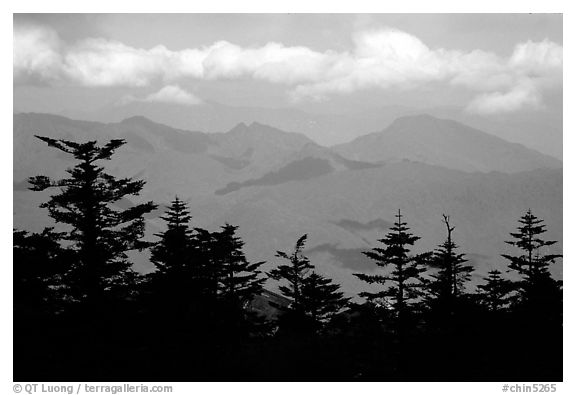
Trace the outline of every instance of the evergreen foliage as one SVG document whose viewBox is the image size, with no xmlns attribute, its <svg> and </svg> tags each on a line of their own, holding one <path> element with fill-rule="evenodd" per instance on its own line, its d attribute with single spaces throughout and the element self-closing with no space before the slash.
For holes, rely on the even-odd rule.
<svg viewBox="0 0 576 395">
<path fill-rule="evenodd" d="M 384 274 L 373 274 L 357 273 L 353 275 L 370 284 L 377 284 L 385 289 L 374 292 L 363 292 L 359 295 L 370 301 L 379 301 L 391 307 L 400 320 L 417 302 L 422 295 L 422 274 L 426 269 L 423 264 L 429 259 L 430 254 L 410 254 L 410 249 L 420 237 L 412 235 L 403 219 L 402 213 L 398 211 L 396 221 L 384 238 L 379 240 L 385 247 L 376 247 L 369 251 L 363 253 L 372 259 L 377 266 L 383 269 Z"/>
<path fill-rule="evenodd" d="M 73 156 L 77 163 L 73 168 L 66 170 L 70 177 L 59 180 L 53 180 L 46 176 L 30 177 L 31 190 L 40 191 L 55 187 L 59 191 L 39 207 L 48 209 L 49 214 L 56 222 L 68 225 L 70 229 L 63 236 L 64 240 L 70 241 L 77 254 L 77 258 L 69 274 L 76 298 L 96 304 L 102 301 L 103 295 L 116 288 L 129 286 L 135 278 L 127 254 L 130 250 L 146 248 L 147 244 L 142 240 L 145 228 L 144 215 L 155 209 L 156 205 L 151 202 L 136 204 L 127 209 L 119 209 L 113 204 L 131 196 L 138 196 L 144 185 L 144 181 L 127 178 L 117 178 L 105 172 L 103 167 L 98 166 L 97 162 L 110 160 L 115 151 L 125 144 L 125 140 L 113 140 L 100 147 L 96 141 L 81 143 L 36 136 L 50 146 Z"/>
<path fill-rule="evenodd" d="M 485 283 L 477 286 L 477 293 L 480 303 L 493 313 L 505 311 L 509 306 L 513 297 L 512 293 L 514 290 L 514 286 L 512 281 L 502 277 L 502 272 L 498 270 L 491 270 L 488 274 Z"/>
</svg>

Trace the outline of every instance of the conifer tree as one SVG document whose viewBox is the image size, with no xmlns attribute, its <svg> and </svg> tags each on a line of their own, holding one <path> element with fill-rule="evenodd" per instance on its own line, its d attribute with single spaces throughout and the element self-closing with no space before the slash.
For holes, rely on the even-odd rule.
<svg viewBox="0 0 576 395">
<path fill-rule="evenodd" d="M 479 298 L 479 302 L 491 312 L 495 313 L 496 312 L 505 311 L 510 304 L 514 287 L 512 281 L 509 280 L 502 277 L 502 272 L 498 270 L 491 270 L 489 273 L 485 283 L 477 286 L 477 295 Z"/>
<path fill-rule="evenodd" d="M 359 295 L 371 301 L 383 300 L 387 302 L 391 298 L 393 309 L 399 322 L 403 320 L 404 316 L 409 312 L 412 306 L 422 294 L 421 290 L 422 280 L 421 276 L 425 269 L 422 264 L 429 258 L 429 254 L 410 254 L 410 247 L 421 238 L 410 233 L 406 222 L 402 221 L 403 217 L 400 210 L 396 216 L 396 221 L 384 239 L 378 241 L 384 245 L 383 249 L 378 247 L 363 253 L 373 260 L 375 264 L 385 270 L 392 269 L 386 274 L 371 274 L 357 273 L 353 275 L 368 283 L 381 285 L 384 289 L 374 292 L 363 292 Z"/>
<path fill-rule="evenodd" d="M 217 233 L 209 231 L 205 229 L 196 227 L 195 229 L 195 252 L 198 258 L 197 272 L 196 275 L 197 284 L 196 291 L 201 300 L 203 305 L 208 309 L 214 310 L 220 295 L 219 291 L 221 287 L 220 283 L 220 279 L 222 275 L 222 268 L 219 264 L 219 253 L 215 247 L 217 243 Z"/>
<path fill-rule="evenodd" d="M 230 340 L 238 337 L 263 331 L 265 326 L 265 320 L 249 310 L 249 303 L 262 292 L 263 284 L 267 279 L 261 275 L 260 267 L 265 262 L 248 262 L 243 250 L 244 242 L 236 233 L 239 227 L 228 224 L 224 224 L 220 231 L 212 233 L 211 242 L 209 252 L 212 262 L 210 267 L 214 270 L 210 276 L 218 281 L 214 284 L 217 288 L 215 318 Z"/>
<path fill-rule="evenodd" d="M 282 294 L 291 301 L 290 310 L 298 314 L 304 314 L 305 305 L 302 288 L 304 287 L 305 280 L 313 267 L 310 263 L 308 258 L 302 254 L 307 238 L 307 234 L 305 234 L 298 239 L 293 252 L 290 254 L 281 251 L 277 251 L 276 256 L 289 262 L 288 263 L 280 265 L 269 272 L 268 276 L 277 281 L 283 281 L 286 283 L 280 285 L 279 289 Z"/>
<path fill-rule="evenodd" d="M 127 251 L 144 248 L 148 245 L 142 240 L 145 228 L 144 215 L 157 207 L 151 202 L 136 204 L 126 209 L 119 209 L 113 204 L 127 197 L 139 195 L 144 185 L 144 181 L 127 178 L 117 178 L 107 173 L 96 163 L 110 159 L 116 150 L 125 144 L 124 140 L 114 139 L 100 147 L 96 141 L 82 143 L 36 136 L 49 146 L 72 155 L 77 162 L 73 168 L 67 170 L 69 177 L 57 181 L 42 175 L 30 178 L 31 190 L 41 191 L 51 188 L 57 188 L 58 192 L 41 205 L 56 222 L 68 225 L 70 229 L 64 234 L 64 239 L 70 242 L 77 255 L 76 262 L 71 270 L 69 278 L 76 291 L 75 298 L 97 305 L 102 301 L 105 294 L 118 287 L 129 285 L 135 277 L 127 256 Z"/>
<path fill-rule="evenodd" d="M 55 314 L 63 308 L 64 296 L 66 289 L 66 277 L 73 261 L 71 251 L 61 246 L 62 233 L 55 232 L 53 228 L 46 228 L 40 233 L 31 233 L 19 230 L 13 230 L 13 270 L 14 287 L 13 291 L 15 312 L 21 312 L 43 314 Z"/>
<path fill-rule="evenodd" d="M 556 241 L 545 240 L 544 235 L 547 231 L 543 221 L 535 216 L 529 209 L 520 219 L 516 232 L 511 233 L 512 239 L 506 243 L 520 250 L 516 255 L 508 254 L 501 255 L 509 262 L 509 270 L 519 276 L 521 280 L 514 283 L 517 292 L 514 296 L 510 309 L 510 315 L 513 319 L 507 329 L 511 334 L 508 345 L 518 356 L 524 374 L 535 377 L 541 375 L 559 376 L 562 369 L 562 354 L 563 346 L 562 342 L 563 320 L 562 282 L 552 278 L 550 271 L 550 266 L 563 255 L 551 253 L 551 247 L 555 245 Z M 543 361 L 545 364 L 538 364 L 537 361 Z"/>
<path fill-rule="evenodd" d="M 428 300 L 429 304 L 434 308 L 439 308 L 449 313 L 453 313 L 456 303 L 463 294 L 465 284 L 470 278 L 471 272 L 475 269 L 470 265 L 466 264 L 465 255 L 457 252 L 458 247 L 453 240 L 453 232 L 455 228 L 450 225 L 450 217 L 443 214 L 443 221 L 447 230 L 447 235 L 445 241 L 434 251 L 429 260 L 431 266 L 439 269 L 437 273 L 432 275 L 432 280 L 429 284 L 428 289 L 430 294 Z"/>
<path fill-rule="evenodd" d="M 550 272 L 550 265 L 563 256 L 559 254 L 547 254 L 544 250 L 558 242 L 545 240 L 541 237 L 547 230 L 542 220 L 533 215 L 531 209 L 525 214 L 520 218 L 517 232 L 510 233 L 513 239 L 505 242 L 517 248 L 521 251 L 519 255 L 502 254 L 502 256 L 509 261 L 509 268 L 519 274 L 521 280 L 519 284 L 520 296 L 520 304 L 529 305 L 531 309 L 537 308 L 541 311 L 547 311 L 547 304 L 557 303 L 561 296 L 561 282 L 552 279 Z"/>
<path fill-rule="evenodd" d="M 540 236 L 546 232 L 546 227 L 542 220 L 533 215 L 530 208 L 525 215 L 520 218 L 519 222 L 518 231 L 510 234 L 514 240 L 506 241 L 507 244 L 517 247 L 523 252 L 520 255 L 514 256 L 506 254 L 501 255 L 508 260 L 510 269 L 515 271 L 528 281 L 535 281 L 538 276 L 544 275 L 549 272 L 549 266 L 563 256 L 556 254 L 540 254 L 542 248 L 554 245 L 558 241 L 545 241 Z"/>
<path fill-rule="evenodd" d="M 340 285 L 332 282 L 333 281 L 313 271 L 305 280 L 302 288 L 302 292 L 304 303 L 304 309 L 318 326 L 325 324 L 331 320 L 337 313 L 341 311 L 349 304 L 350 298 L 344 297 L 344 293 L 340 291 Z"/>
<path fill-rule="evenodd" d="M 165 313 L 171 315 L 175 314 L 184 319 L 190 311 L 191 303 L 196 302 L 195 291 L 197 286 L 198 264 L 194 251 L 194 236 L 190 225 L 191 217 L 186 203 L 176 196 L 161 218 L 166 224 L 167 229 L 163 232 L 156 234 L 159 239 L 151 248 L 151 260 L 157 270 L 149 275 L 148 289 L 152 292 L 151 297 L 153 304 L 157 306 Z"/>
<path fill-rule="evenodd" d="M 176 196 L 161 219 L 165 221 L 167 228 L 164 232 L 155 235 L 160 238 L 151 248 L 151 261 L 156 266 L 158 274 L 164 275 L 173 273 L 178 276 L 183 275 L 190 270 L 191 263 L 192 231 L 189 225 L 191 218 L 190 213 L 185 202 L 181 200 Z"/>
<path fill-rule="evenodd" d="M 238 227 L 228 224 L 221 227 L 221 231 L 214 234 L 213 249 L 219 269 L 219 294 L 221 299 L 227 303 L 232 303 L 242 305 L 251 300 L 257 295 L 261 293 L 263 284 L 266 279 L 260 276 L 261 272 L 259 269 L 264 262 L 249 263 L 243 251 L 244 242 L 236 234 Z"/>
<path fill-rule="evenodd" d="M 275 280 L 283 282 L 279 287 L 282 294 L 292 302 L 289 307 L 284 322 L 307 333 L 318 331 L 336 314 L 346 307 L 349 301 L 340 290 L 340 286 L 329 279 L 315 272 L 314 267 L 306 256 L 302 254 L 307 238 L 306 234 L 299 238 L 292 253 L 288 254 L 279 250 L 275 255 L 289 262 L 281 265 L 271 271 L 268 275 Z"/>
</svg>

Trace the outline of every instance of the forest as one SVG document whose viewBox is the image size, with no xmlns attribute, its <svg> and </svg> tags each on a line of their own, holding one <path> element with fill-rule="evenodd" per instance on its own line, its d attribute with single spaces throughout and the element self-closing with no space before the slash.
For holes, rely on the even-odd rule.
<svg viewBox="0 0 576 395">
<path fill-rule="evenodd" d="M 186 201 L 176 196 L 163 214 L 164 229 L 150 241 L 145 238 L 146 215 L 157 209 L 155 202 L 142 202 L 126 208 L 119 204 L 124 198 L 137 196 L 146 186 L 143 180 L 113 177 L 104 166 L 126 142 L 115 138 L 102 145 L 95 140 L 84 143 L 38 136 L 48 147 L 72 155 L 75 161 L 62 180 L 40 175 L 29 178 L 30 190 L 54 192 L 42 205 L 55 224 L 39 233 L 18 229 L 13 230 L 14 336 L 14 381 L 562 381 L 562 281 L 552 278 L 549 268 L 563 257 L 549 252 L 556 241 L 546 239 L 546 222 L 529 209 L 511 226 L 509 238 L 501 242 L 514 248 L 515 254 L 501 255 L 506 269 L 490 271 L 479 286 L 469 286 L 474 268 L 454 240 L 457 231 L 448 214 L 442 214 L 445 241 L 432 251 L 414 253 L 420 237 L 413 234 L 401 211 L 392 214 L 395 223 L 373 248 L 363 252 L 375 265 L 375 271 L 354 275 L 368 286 L 359 295 L 346 295 L 335 281 L 320 272 L 306 255 L 306 229 L 290 251 L 277 251 L 273 270 L 263 271 L 264 262 L 250 262 L 243 253 L 244 242 L 238 235 L 238 226 L 225 223 L 216 232 L 195 227 Z M 131 251 L 148 251 L 155 270 L 145 275 L 134 270 L 130 257 Z"/>
</svg>

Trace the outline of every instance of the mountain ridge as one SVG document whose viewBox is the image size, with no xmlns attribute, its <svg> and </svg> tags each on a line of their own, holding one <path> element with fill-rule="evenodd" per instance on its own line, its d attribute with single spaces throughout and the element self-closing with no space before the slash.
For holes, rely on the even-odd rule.
<svg viewBox="0 0 576 395">
<path fill-rule="evenodd" d="M 492 171 L 515 172 L 543 167 L 558 168 L 562 167 L 562 161 L 530 149 L 518 143 L 512 143 L 498 137 L 453 120 L 437 118 L 428 114 L 400 117 L 389 126 L 381 131 L 362 136 L 348 143 L 335 146 L 334 150 L 347 158 L 369 162 L 387 162 L 407 159 L 470 171 L 488 172 Z"/>
</svg>

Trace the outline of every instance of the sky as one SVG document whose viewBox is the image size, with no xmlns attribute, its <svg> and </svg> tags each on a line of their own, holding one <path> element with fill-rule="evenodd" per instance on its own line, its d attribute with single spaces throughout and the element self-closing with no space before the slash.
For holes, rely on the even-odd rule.
<svg viewBox="0 0 576 395">
<path fill-rule="evenodd" d="M 19 111 L 59 112 L 74 110 L 86 111 L 111 105 L 120 106 L 135 101 L 166 103 L 186 107 L 215 102 L 236 106 L 289 107 L 325 112 L 359 111 L 392 104 L 417 108 L 455 106 L 467 113 L 485 117 L 515 116 L 525 113 L 544 113 L 560 109 L 562 104 L 562 16 L 558 14 L 14 14 L 14 110 Z"/>
</svg>

